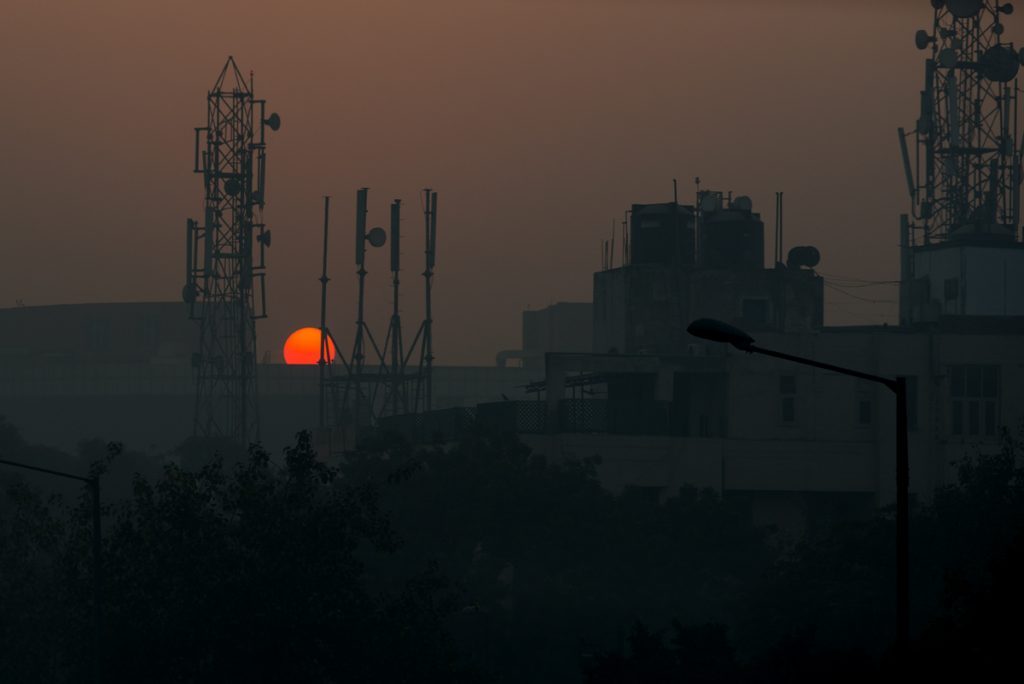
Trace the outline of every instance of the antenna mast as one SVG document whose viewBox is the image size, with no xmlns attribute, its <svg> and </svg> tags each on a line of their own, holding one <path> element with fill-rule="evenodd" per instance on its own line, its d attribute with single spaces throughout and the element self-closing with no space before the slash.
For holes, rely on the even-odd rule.
<svg viewBox="0 0 1024 684">
<path fill-rule="evenodd" d="M 265 128 L 275 131 L 280 128 L 280 117 L 275 113 L 265 117 L 265 101 L 254 99 L 251 73 L 247 81 L 230 56 L 207 97 L 208 111 L 206 127 L 195 128 L 194 172 L 203 175 L 205 194 L 203 223 L 190 219 L 187 224 L 186 281 L 182 293 L 192 319 L 200 321 L 200 349 L 192 358 L 197 381 L 193 429 L 196 436 L 226 438 L 244 445 L 259 438 L 255 320 L 266 317 L 265 254 L 272 238 L 262 219 L 265 197 Z"/>
<path fill-rule="evenodd" d="M 432 409 L 432 365 L 434 360 L 432 334 L 432 281 L 436 255 L 437 213 L 438 193 L 427 187 L 424 192 L 425 250 L 424 291 L 425 297 L 424 319 L 419 333 L 421 349 L 416 394 L 414 398 L 414 407 L 429 413 Z M 414 339 L 413 350 L 417 343 Z"/>
<path fill-rule="evenodd" d="M 907 149 L 907 134 L 900 128 L 900 143 L 911 201 L 913 222 L 909 230 L 910 243 L 926 244 L 970 236 L 1007 241 L 1017 241 L 1020 217 L 1021 150 L 1017 143 L 1019 111 L 1017 77 L 1022 59 L 1011 43 L 1004 43 L 1002 17 L 1012 12 L 1012 6 L 989 0 L 950 0 L 934 3 L 934 20 L 931 32 L 919 30 L 914 39 L 919 50 L 931 50 L 925 64 L 925 86 L 921 93 L 920 117 L 913 133 L 917 148 L 913 159 Z"/>
<path fill-rule="evenodd" d="M 405 392 L 406 386 L 405 377 L 404 351 L 399 304 L 400 270 L 400 242 L 401 200 L 395 199 L 390 206 L 390 224 L 391 252 L 390 267 L 392 274 L 393 306 L 388 338 L 390 342 L 390 391 L 391 415 L 397 415 L 408 410 L 408 402 Z"/>
<path fill-rule="evenodd" d="M 318 367 L 319 367 L 319 388 L 318 425 L 321 430 L 326 426 L 326 366 L 331 361 L 329 350 L 329 339 L 326 327 L 327 287 L 329 280 L 327 273 L 328 253 L 329 209 L 330 196 L 324 196 L 324 205 L 323 248 L 321 284 L 320 335 Z"/>
</svg>

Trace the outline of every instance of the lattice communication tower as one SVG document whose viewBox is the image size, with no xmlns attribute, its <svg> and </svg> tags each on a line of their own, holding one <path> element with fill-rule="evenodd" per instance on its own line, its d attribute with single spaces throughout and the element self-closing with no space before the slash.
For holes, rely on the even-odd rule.
<svg viewBox="0 0 1024 684">
<path fill-rule="evenodd" d="M 247 82 L 230 56 L 207 97 L 208 111 L 206 126 L 195 129 L 194 172 L 203 175 L 205 193 L 203 221 L 187 220 L 186 279 L 182 297 L 189 306 L 190 317 L 200 322 L 200 349 L 192 358 L 197 383 L 193 433 L 197 436 L 229 439 L 244 445 L 259 438 L 259 418 L 257 396 L 256 319 L 266 317 L 265 253 L 272 239 L 262 217 L 266 194 L 265 129 L 278 130 L 281 118 L 275 113 L 265 117 L 265 101 L 254 99 L 252 73 Z"/>
<path fill-rule="evenodd" d="M 965 237 L 1002 241 L 1017 240 L 1020 221 L 1021 150 L 1018 140 L 1019 104 L 1017 78 L 1024 55 L 1003 39 L 1005 17 L 1013 13 L 1013 5 L 985 0 L 932 0 L 934 19 L 932 30 L 918 30 L 915 43 L 920 50 L 931 50 L 925 64 L 925 86 L 920 95 L 920 114 L 915 131 L 908 135 L 900 128 L 900 141 L 913 214 L 906 228 L 909 246 L 920 246 Z M 912 158 L 906 142 L 912 135 L 916 142 L 916 153 Z"/>
</svg>

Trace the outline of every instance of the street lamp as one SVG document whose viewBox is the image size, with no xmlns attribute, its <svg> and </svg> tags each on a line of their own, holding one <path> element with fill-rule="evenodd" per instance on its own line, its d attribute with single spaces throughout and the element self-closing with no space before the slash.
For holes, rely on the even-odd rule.
<svg viewBox="0 0 1024 684">
<path fill-rule="evenodd" d="M 93 595 L 94 604 L 93 608 L 94 630 L 94 675 L 97 682 L 101 682 L 100 653 L 101 599 L 101 574 L 102 570 L 101 551 L 101 526 L 100 485 L 98 476 L 86 477 L 64 472 L 40 467 L 0 458 L 0 464 L 12 466 L 84 482 L 89 486 L 92 496 L 93 542 Z"/>
<path fill-rule="evenodd" d="M 906 655 L 909 642 L 909 563 L 908 540 L 909 518 L 909 455 L 907 431 L 907 404 L 906 379 L 902 377 L 888 378 L 759 347 L 754 344 L 754 339 L 741 329 L 718 320 L 705 318 L 693 321 L 687 328 L 687 332 L 696 337 L 716 342 L 727 343 L 742 351 L 761 354 L 882 384 L 894 392 L 896 399 L 896 419 L 897 435 L 896 456 L 897 596 L 897 647 L 901 657 Z"/>
</svg>

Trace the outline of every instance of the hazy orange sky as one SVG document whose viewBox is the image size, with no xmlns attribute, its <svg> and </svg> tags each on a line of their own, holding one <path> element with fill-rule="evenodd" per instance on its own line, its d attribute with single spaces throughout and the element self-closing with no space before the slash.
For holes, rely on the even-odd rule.
<svg viewBox="0 0 1024 684">
<path fill-rule="evenodd" d="M 697 174 L 707 187 L 750 195 L 766 220 L 770 246 L 774 191 L 785 191 L 787 245 L 814 244 L 822 250 L 822 273 L 884 281 L 897 277 L 897 217 L 907 206 L 896 138 L 897 126 L 913 127 L 924 57 L 913 45 L 914 30 L 931 25 L 930 2 L 724 2 L 633 0 L 374 0 L 370 2 L 179 2 L 7 0 L 0 26 L 0 81 L 5 95 L 0 130 L 0 201 L 4 240 L 0 260 L 0 306 L 102 301 L 178 300 L 182 284 L 184 218 L 201 214 L 202 180 L 191 173 L 193 128 L 205 122 L 205 96 L 229 53 L 255 76 L 256 94 L 282 115 L 283 128 L 269 140 L 267 222 L 274 234 L 268 273 L 270 319 L 259 324 L 259 347 L 277 357 L 290 330 L 318 323 L 322 194 L 333 195 L 330 325 L 344 350 L 351 338 L 354 297 L 351 232 L 356 188 L 370 186 L 370 225 L 386 224 L 390 199 L 405 200 L 405 326 L 419 324 L 422 245 L 419 189 L 429 185 L 441 194 L 435 307 L 437 363 L 492 363 L 496 350 L 519 347 L 520 311 L 560 301 L 589 299 L 601 241 L 631 202 L 670 201 L 673 176 L 688 200 Z M 895 304 L 863 302 L 828 289 L 826 319 L 833 324 L 893 321 Z M 374 310 L 384 315 L 388 296 L 383 250 L 371 261 Z M 855 289 L 867 299 L 894 300 L 894 287 Z M 1012 16 L 1007 36 L 1016 36 L 1019 16 Z"/>
</svg>

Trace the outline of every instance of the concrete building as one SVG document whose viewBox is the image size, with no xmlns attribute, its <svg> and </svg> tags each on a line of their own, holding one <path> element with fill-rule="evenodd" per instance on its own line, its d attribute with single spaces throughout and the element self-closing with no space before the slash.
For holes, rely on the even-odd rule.
<svg viewBox="0 0 1024 684">
<path fill-rule="evenodd" d="M 594 274 L 594 351 L 591 355 L 554 349 L 545 356 L 545 379 L 530 386 L 536 400 L 478 406 L 477 419 L 517 432 L 536 451 L 555 459 L 599 457 L 598 471 L 604 485 L 615 492 L 634 487 L 664 498 L 685 485 L 711 488 L 749 501 L 755 518 L 794 531 L 839 516 L 864 514 L 895 500 L 895 399 L 884 386 L 699 340 L 684 332 L 689 322 L 700 317 L 718 318 L 749 331 L 761 346 L 883 376 L 908 378 L 911 495 L 929 498 L 937 488 L 956 481 L 956 462 L 968 453 L 998 449 L 1004 430 L 1017 431 L 1024 415 L 1024 312 L 1017 304 L 1023 293 L 1019 243 L 979 245 L 962 241 L 913 251 L 915 275 L 904 283 L 902 309 L 915 314 L 901 326 L 825 327 L 822 278 L 813 271 L 821 255 L 812 247 L 793 248 L 785 265 L 777 262 L 766 268 L 749 254 L 763 248 L 763 230 L 745 197 L 731 202 L 716 193 L 698 208 L 634 204 L 629 263 Z"/>
<path fill-rule="evenodd" d="M 618 268 L 603 270 L 594 274 L 593 351 L 604 353 L 672 355 L 684 353 L 691 340 L 684 330 L 692 318 L 712 316 L 754 331 L 810 332 L 823 326 L 823 281 L 813 270 L 818 258 L 815 248 L 803 247 L 792 249 L 787 263 L 764 268 L 764 227 L 749 198 L 741 196 L 733 200 L 719 192 L 704 192 L 699 208 L 674 204 L 633 205 L 628 263 Z M 679 217 L 676 232 L 666 228 L 664 216 Z"/>
<path fill-rule="evenodd" d="M 498 368 L 516 364 L 523 368 L 543 371 L 545 354 L 555 351 L 572 352 L 591 352 L 592 348 L 593 305 L 589 302 L 559 302 L 538 310 L 527 310 L 522 313 L 522 347 L 518 350 L 506 350 L 498 353 L 496 359 Z"/>
<path fill-rule="evenodd" d="M 600 477 L 609 489 L 642 488 L 664 497 L 684 485 L 695 485 L 749 498 L 759 519 L 798 528 L 823 506 L 843 512 L 870 510 L 895 498 L 895 403 L 892 394 L 881 385 L 695 340 L 685 356 L 551 354 L 547 360 L 543 430 L 519 431 L 537 451 L 561 458 L 600 456 Z M 925 329 L 891 327 L 825 328 L 813 333 L 757 335 L 760 345 L 885 376 L 905 376 L 908 380 L 912 494 L 927 497 L 938 487 L 955 482 L 957 461 L 969 452 L 998 449 L 1003 429 L 1016 429 L 1024 413 L 1024 324 L 1009 330 L 1000 322 L 997 333 L 983 327 L 948 325 Z M 580 396 L 584 386 L 592 396 Z"/>
</svg>

